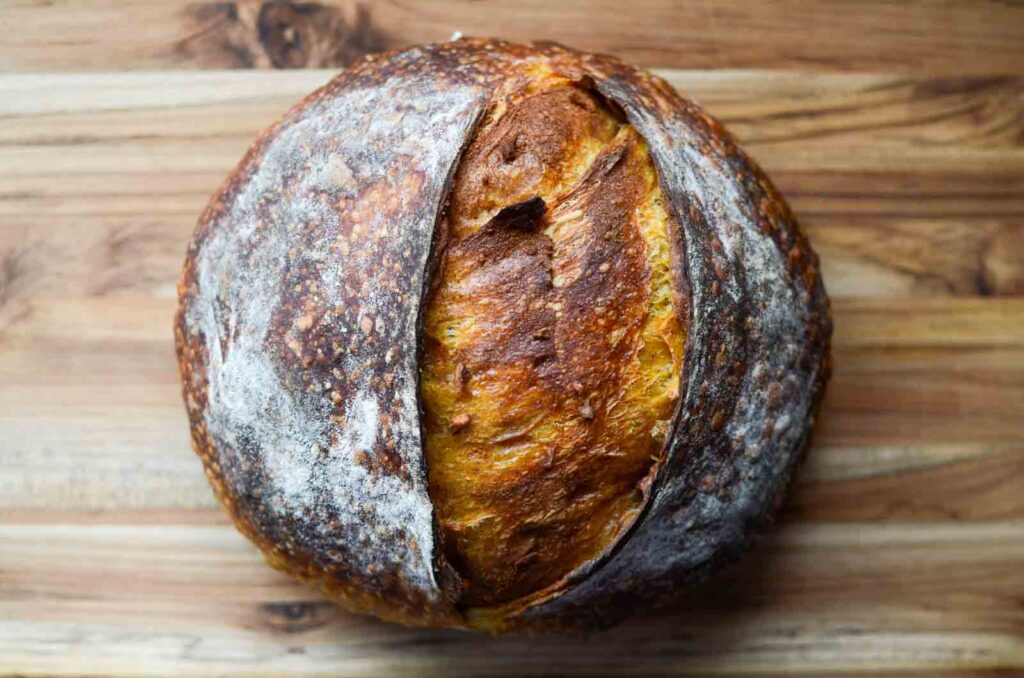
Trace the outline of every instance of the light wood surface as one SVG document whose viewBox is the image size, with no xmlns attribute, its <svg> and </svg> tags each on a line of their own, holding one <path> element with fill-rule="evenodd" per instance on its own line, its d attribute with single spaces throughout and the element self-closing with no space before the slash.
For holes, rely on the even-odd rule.
<svg viewBox="0 0 1024 678">
<path fill-rule="evenodd" d="M 265 6 L 259 3 L 99 2 L 0 3 L 0 676 L 664 675 L 969 675 L 1024 671 L 1024 5 L 1006 2 L 810 3 L 794 0 L 759 3 L 620 3 L 393 3 Z M 820 254 L 835 314 L 834 373 L 810 453 L 776 527 L 750 557 L 664 608 L 591 638 L 487 638 L 455 632 L 411 631 L 351 616 L 269 568 L 216 507 L 188 440 L 171 340 L 174 289 L 187 240 L 201 207 L 258 132 L 333 71 L 222 69 L 279 65 L 334 66 L 372 49 L 465 33 L 493 33 L 511 38 L 550 37 L 649 65 L 727 124 L 785 193 Z"/>
<path fill-rule="evenodd" d="M 964 74 L 1024 74 L 1023 5 L 1008 0 L 857 0 L 768 0 L 760 3 L 737 0 L 664 2 L 657 0 L 504 0 L 419 2 L 340 0 L 323 2 L 279 3 L 248 0 L 221 2 L 196 0 L 7 0 L 0 26 L 5 32 L 0 67 L 10 71 L 58 71 L 295 66 L 327 66 L 351 59 L 362 52 L 446 39 L 455 31 L 474 36 L 499 35 L 512 40 L 548 39 L 590 50 L 617 54 L 641 65 L 686 68 L 773 68 L 839 71 L 859 70 Z"/>
</svg>

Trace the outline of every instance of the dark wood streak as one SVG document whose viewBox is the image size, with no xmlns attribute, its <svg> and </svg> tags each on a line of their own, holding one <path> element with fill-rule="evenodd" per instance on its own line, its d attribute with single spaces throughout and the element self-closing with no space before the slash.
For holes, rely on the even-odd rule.
<svg viewBox="0 0 1024 678">
<path fill-rule="evenodd" d="M 27 272 L 27 268 L 24 264 L 25 250 L 12 250 L 3 253 L 0 257 L 0 309 L 8 304 L 11 300 L 20 281 Z"/>
<path fill-rule="evenodd" d="M 32 283 L 31 268 L 29 263 L 30 251 L 26 247 L 0 252 L 0 342 L 4 339 L 9 329 L 30 317 L 32 313 L 32 305 L 26 293 Z"/>
<path fill-rule="evenodd" d="M 341 613 L 340 609 L 332 603 L 316 600 L 299 600 L 284 602 L 267 602 L 259 605 L 259 614 L 262 624 L 275 631 L 290 634 L 301 634 L 330 625 L 338 619 Z"/>
<path fill-rule="evenodd" d="M 243 2 L 220 2 L 195 4 L 187 8 L 187 21 L 195 27 L 174 46 L 177 53 L 208 68 L 313 68 L 346 66 L 371 53 L 382 51 L 394 45 L 387 33 L 372 21 L 369 7 L 361 3 L 346 8 L 314 2 Z"/>
</svg>

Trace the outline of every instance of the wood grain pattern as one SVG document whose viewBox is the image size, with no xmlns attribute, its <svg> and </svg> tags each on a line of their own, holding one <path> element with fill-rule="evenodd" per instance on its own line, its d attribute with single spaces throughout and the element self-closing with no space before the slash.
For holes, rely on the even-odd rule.
<svg viewBox="0 0 1024 678">
<path fill-rule="evenodd" d="M 1018 293 L 1024 289 L 1024 151 L 1024 80 L 920 79 L 857 75 L 796 76 L 757 72 L 704 73 L 663 71 L 668 80 L 718 114 L 777 181 L 825 258 L 826 285 L 833 296 L 885 296 Z M 20 290 L 101 294 L 159 288 L 168 293 L 176 280 L 175 263 L 196 216 L 210 193 L 255 135 L 299 97 L 327 79 L 330 72 L 119 74 L 88 76 L 0 76 L 0 214 L 6 222 L 0 238 L 6 268 Z"/>
<path fill-rule="evenodd" d="M 1023 73 L 1024 67 L 1024 9 L 1018 3 L 989 0 L 912 0 L 902 3 L 784 0 L 758 3 L 640 0 L 625 8 L 621 2 L 574 0 L 552 3 L 541 0 L 491 0 L 469 3 L 447 0 L 431 3 L 337 1 L 280 3 L 252 1 L 140 0 L 130 3 L 65 0 L 44 3 L 11 1 L 2 18 L 5 40 L 0 52 L 0 69 L 28 71 L 185 68 L 336 66 L 371 50 L 447 39 L 452 33 L 517 40 L 544 39 L 560 41 L 591 51 L 615 53 L 641 65 L 689 68 L 771 68 L 844 71 L 855 70 L 930 73 Z"/>
<path fill-rule="evenodd" d="M 896 4 L 777 0 L 758 4 L 643 1 L 624 14 L 621 2 L 356 3 L 15 1 L 0 11 L 0 260 L 0 675 L 120 676 L 557 675 L 1012 675 L 1024 670 L 1024 133 L 1024 8 L 1019 3 L 915 0 Z M 453 31 L 492 34 L 515 38 L 548 37 L 651 65 L 728 125 L 786 194 L 820 254 L 835 313 L 835 371 L 811 451 L 775 529 L 750 557 L 662 610 L 590 639 L 481 638 L 458 633 L 410 631 L 346 615 L 314 593 L 267 568 L 217 507 L 189 445 L 170 336 L 174 290 L 186 240 L 206 199 L 259 131 L 332 73 L 326 70 L 251 70 L 344 63 L 371 49 L 447 37 Z"/>
<path fill-rule="evenodd" d="M 781 530 L 747 560 L 663 612 L 626 623 L 610 643 L 607 633 L 590 638 L 487 638 L 456 632 L 417 632 L 349 616 L 261 563 L 253 548 L 228 526 L 0 524 L 0 538 L 11 547 L 0 553 L 6 595 L 0 607 L 0 647 L 0 671 L 29 665 L 52 675 L 123 675 L 204 675 L 221 672 L 242 676 L 309 675 L 393 675 L 414 670 L 417 675 L 629 674 L 648 675 L 773 671 L 812 672 L 843 666 L 845 670 L 954 669 L 1008 668 L 1024 662 L 1024 615 L 1018 606 L 993 614 L 995 602 L 1018 595 L 1024 582 L 1024 532 L 1018 524 L 992 523 L 984 526 L 898 525 L 884 527 L 791 525 Z M 75 562 L 75 578 L 68 578 L 66 562 Z"/>
</svg>

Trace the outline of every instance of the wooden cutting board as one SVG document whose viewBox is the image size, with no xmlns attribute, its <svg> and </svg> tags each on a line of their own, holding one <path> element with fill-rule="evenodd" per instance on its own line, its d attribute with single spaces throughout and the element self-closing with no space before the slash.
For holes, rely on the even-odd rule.
<svg viewBox="0 0 1024 678">
<path fill-rule="evenodd" d="M 925 677 L 1024 667 L 1024 5 L 993 1 L 695 3 L 551 2 L 269 4 L 162 1 L 100 2 L 0 2 L 0 675 L 227 676 L 626 674 L 912 673 Z M 187 239 L 205 201 L 258 132 L 341 65 L 369 50 L 445 38 L 454 30 L 519 39 L 550 38 L 651 66 L 725 122 L 786 194 L 820 255 L 835 315 L 835 371 L 812 449 L 778 526 L 748 559 L 664 609 L 590 638 L 487 638 L 463 633 L 408 630 L 345 614 L 315 593 L 270 570 L 215 505 L 188 440 L 173 354 L 171 324 L 177 276 Z M 270 70 L 282 66 L 315 66 L 326 70 Z"/>
</svg>

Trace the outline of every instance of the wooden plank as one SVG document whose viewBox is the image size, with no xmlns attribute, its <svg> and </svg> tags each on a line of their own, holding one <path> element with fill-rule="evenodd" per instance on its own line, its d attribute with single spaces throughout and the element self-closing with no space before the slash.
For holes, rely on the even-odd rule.
<svg viewBox="0 0 1024 678">
<path fill-rule="evenodd" d="M 938 444 L 930 447 L 912 447 L 814 448 L 795 488 L 784 508 L 784 520 L 791 521 L 840 522 L 846 521 L 881 522 L 941 521 L 974 522 L 1024 519 L 1024 446 L 949 445 Z M 826 471 L 837 468 L 845 469 L 850 474 L 831 479 Z"/>
<path fill-rule="evenodd" d="M 890 76 L 664 71 L 669 80 L 724 118 L 789 198 L 824 259 L 825 282 L 833 296 L 925 296 L 1024 293 L 1024 149 L 1016 140 L 1024 131 L 1024 79 L 897 78 Z M 326 71 L 0 76 L 0 254 L 9 315 L 25 295 L 90 295 L 133 292 L 169 295 L 176 280 L 178 262 L 198 212 L 255 135 L 302 95 L 330 77 Z"/>
<path fill-rule="evenodd" d="M 325 66 L 345 64 L 369 51 L 448 38 L 455 30 L 470 35 L 493 35 L 520 41 L 536 39 L 557 40 L 587 50 L 613 53 L 643 65 L 691 68 L 781 68 L 961 73 L 1023 73 L 1024 67 L 1024 10 L 1018 4 L 986 0 L 911 1 L 902 3 L 783 0 L 761 3 L 639 0 L 628 7 L 628 21 L 621 2 L 577 0 L 551 3 L 540 0 L 491 0 L 469 4 L 448 0 L 429 4 L 345 1 L 298 3 L 139 0 L 132 2 L 65 0 L 43 3 L 20 0 L 6 3 L 0 21 L 5 37 L 0 53 L 0 69 L 25 71 Z"/>
<path fill-rule="evenodd" d="M 131 525 L 0 525 L 2 588 L 0 620 L 0 671 L 62 675 L 392 675 L 409 671 L 454 672 L 476 675 L 520 675 L 541 669 L 562 675 L 628 671 L 632 675 L 678 675 L 711 672 L 1009 668 L 1024 666 L 1024 611 L 1011 602 L 1024 585 L 1024 525 L 996 524 L 966 527 L 946 524 L 886 526 L 838 525 L 790 525 L 779 531 L 748 560 L 658 614 L 641 617 L 612 632 L 585 638 L 489 638 L 459 633 L 409 630 L 352 617 L 323 602 L 319 596 L 266 567 L 252 548 L 228 526 Z M 67 563 L 74 563 L 75 577 L 67 577 Z"/>
<path fill-rule="evenodd" d="M 459 633 L 410 631 L 351 616 L 265 566 L 216 505 L 188 442 L 169 329 L 178 269 L 186 241 L 204 201 L 258 131 L 329 75 L 325 72 L 208 72 L 0 77 L 0 413 L 0 675 L 122 676 L 445 675 L 695 675 L 850 674 L 944 676 L 1024 669 L 1024 391 L 1024 79 L 726 71 L 711 74 L 665 70 L 664 75 L 729 123 L 789 197 L 820 253 L 835 308 L 835 370 L 813 446 L 776 528 L 751 556 L 665 610 L 588 639 L 482 638 Z M 184 15 L 180 5 L 93 5 L 56 43 L 100 17 Z M 168 36 L 154 19 L 113 46 L 130 60 Z M 216 51 L 192 44 L 171 58 L 195 63 Z M 381 3 L 371 14 L 431 12 Z M 145 52 L 153 67 L 181 67 L 155 51 Z M 0 23 L 13 12 L 50 12 L 12 5 L 0 10 Z M 57 62 L 69 47 L 54 43 L 47 58 Z M 8 30 L 0 66 L 19 36 Z M 91 45 L 80 45 L 74 57 L 89 60 Z M 710 16 L 732 5 L 702 9 Z"/>
<path fill-rule="evenodd" d="M 884 171 L 939 170 L 960 172 L 1019 170 L 1023 152 L 1017 141 L 1024 104 L 1024 78 L 904 78 L 889 76 L 784 74 L 756 71 L 714 73 L 658 71 L 680 90 L 699 101 L 725 122 L 769 169 L 785 172 L 814 169 L 820 172 L 862 170 Z M 6 123 L 0 134 L 6 159 L 16 163 L 12 169 L 24 170 L 40 156 L 48 160 L 37 171 L 74 173 L 128 171 L 144 168 L 154 172 L 156 160 L 176 162 L 169 169 L 194 170 L 225 167 L 218 154 L 230 150 L 233 161 L 254 135 L 303 95 L 330 77 L 330 71 L 297 71 L 273 73 L 160 73 L 27 76 L 0 76 L 0 112 Z M 153 156 L 162 138 L 188 145 L 180 151 L 202 150 L 203 142 L 217 144 L 201 153 L 170 152 Z M 101 165 L 85 163 L 81 155 L 109 146 L 116 151 Z M 49 149 L 61 150 L 63 155 L 46 155 Z"/>
<path fill-rule="evenodd" d="M 1024 520 L 1024 357 L 1024 298 L 836 299 L 835 370 L 810 456 L 786 512 L 803 520 L 896 522 Z M 214 510 L 214 504 L 198 463 L 190 452 L 169 327 L 175 300 L 169 295 L 158 297 L 127 295 L 29 299 L 22 314 L 0 329 L 0 476 L 0 508 L 10 521 L 32 512 L 128 511 Z"/>
</svg>

